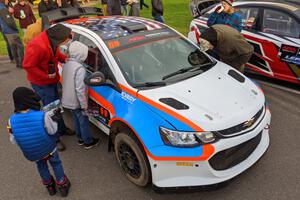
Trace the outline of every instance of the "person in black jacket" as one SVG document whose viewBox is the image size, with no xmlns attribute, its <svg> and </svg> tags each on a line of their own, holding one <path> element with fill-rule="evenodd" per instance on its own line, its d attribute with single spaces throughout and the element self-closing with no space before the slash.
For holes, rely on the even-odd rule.
<svg viewBox="0 0 300 200">
<path fill-rule="evenodd" d="M 121 11 L 121 7 L 120 0 L 108 0 L 107 3 L 108 16 L 109 15 L 122 15 Z"/>
<path fill-rule="evenodd" d="M 38 12 L 40 17 L 41 15 L 41 14 L 48 11 L 54 10 L 59 7 L 57 5 L 53 0 L 41 0 L 41 1 L 38 5 Z"/>
<path fill-rule="evenodd" d="M 60 8 L 75 7 L 80 7 L 80 6 L 77 0 L 57 0 L 56 3 L 57 1 L 57 6 Z"/>
<path fill-rule="evenodd" d="M 152 15 L 154 19 L 155 20 L 159 22 L 164 23 L 163 14 L 163 5 L 162 0 L 151 0 L 152 6 Z"/>
<path fill-rule="evenodd" d="M 144 4 L 144 0 L 140 0 L 140 10 L 142 10 L 143 6 L 147 8 L 149 8 L 149 7 L 145 2 Z"/>
</svg>

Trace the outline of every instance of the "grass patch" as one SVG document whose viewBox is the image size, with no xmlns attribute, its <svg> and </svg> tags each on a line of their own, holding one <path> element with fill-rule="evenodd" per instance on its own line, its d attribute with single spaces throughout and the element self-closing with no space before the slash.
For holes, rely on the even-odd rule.
<svg viewBox="0 0 300 200">
<path fill-rule="evenodd" d="M 189 11 L 189 0 L 163 0 L 164 6 L 164 19 L 166 24 L 174 28 L 180 32 L 185 35 L 187 35 L 189 29 L 189 25 L 192 19 L 191 15 Z M 147 18 L 152 19 L 151 10 L 151 0 L 145 0 L 145 3 L 150 6 L 149 7 L 148 9 L 144 7 L 141 11 L 141 16 Z M 0 34 L 0 55 L 7 55 L 7 51 L 5 42 L 3 39 L 2 34 Z M 23 34 L 22 30 L 20 30 L 20 36 L 22 39 L 23 35 Z M 96 4 L 97 7 L 101 7 L 100 3 Z"/>
</svg>

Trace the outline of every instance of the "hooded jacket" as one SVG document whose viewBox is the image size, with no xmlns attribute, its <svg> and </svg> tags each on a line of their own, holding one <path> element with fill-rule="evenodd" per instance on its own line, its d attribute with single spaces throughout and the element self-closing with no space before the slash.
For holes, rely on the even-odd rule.
<svg viewBox="0 0 300 200">
<path fill-rule="evenodd" d="M 59 61 L 61 62 L 65 62 L 66 56 L 61 53 L 57 47 L 55 55 L 51 47 L 51 44 L 47 35 L 46 31 L 44 31 L 33 39 L 33 40 L 28 43 L 25 53 L 23 63 L 23 67 L 27 72 L 27 79 L 33 84 L 41 86 L 49 85 L 58 83 L 59 79 L 59 75 L 57 66 Z M 50 62 L 54 64 L 55 67 L 56 77 L 50 79 L 48 76 L 49 64 Z"/>
<path fill-rule="evenodd" d="M 63 81 L 62 86 L 62 103 L 63 107 L 70 109 L 87 109 L 88 106 L 87 87 L 84 82 L 84 80 L 86 73 L 85 67 L 82 64 L 86 59 L 88 55 L 88 47 L 85 45 L 77 41 L 70 43 L 69 50 L 69 58 L 67 63 L 63 67 L 62 77 Z"/>
</svg>

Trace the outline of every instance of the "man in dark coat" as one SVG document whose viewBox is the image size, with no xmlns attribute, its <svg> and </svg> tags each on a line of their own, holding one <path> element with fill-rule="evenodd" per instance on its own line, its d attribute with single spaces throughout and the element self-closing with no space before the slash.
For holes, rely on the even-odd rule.
<svg viewBox="0 0 300 200">
<path fill-rule="evenodd" d="M 107 7 L 108 15 L 122 15 L 121 11 L 121 7 L 120 0 L 108 0 L 107 3 Z"/>
<path fill-rule="evenodd" d="M 36 22 L 36 19 L 34 15 L 30 5 L 23 0 L 18 0 L 18 3 L 14 5 L 14 17 L 19 20 L 20 26 L 23 29 L 24 33 L 28 26 Z"/>
<path fill-rule="evenodd" d="M 163 14 L 163 5 L 162 0 L 151 0 L 152 6 L 152 15 L 154 19 L 154 20 L 158 21 L 162 23 L 164 23 Z"/>
<path fill-rule="evenodd" d="M 43 15 L 41 14 L 48 11 L 54 10 L 59 7 L 57 5 L 53 0 L 41 0 L 41 1 L 38 5 L 38 10 L 39 16 Z"/>
<path fill-rule="evenodd" d="M 221 61 L 229 65 L 243 73 L 244 71 L 244 66 L 250 59 L 254 51 L 253 46 L 249 44 L 241 34 L 240 32 L 233 28 L 227 25 L 214 25 L 209 28 L 203 33 L 202 33 L 200 37 L 210 42 L 214 51 L 216 51 Z"/>
</svg>

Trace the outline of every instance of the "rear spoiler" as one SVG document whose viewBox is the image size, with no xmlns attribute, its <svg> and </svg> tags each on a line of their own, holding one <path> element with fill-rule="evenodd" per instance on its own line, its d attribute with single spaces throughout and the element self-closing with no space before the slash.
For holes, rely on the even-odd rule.
<svg viewBox="0 0 300 200">
<path fill-rule="evenodd" d="M 190 11 L 194 19 L 202 15 L 206 12 L 207 9 L 216 4 L 221 2 L 221 0 L 191 0 L 190 3 Z"/>
<path fill-rule="evenodd" d="M 79 17 L 87 15 L 95 15 L 102 16 L 103 14 L 102 9 L 94 7 L 70 7 L 66 8 L 61 8 L 46 12 L 41 15 L 43 27 L 43 29 L 48 28 L 51 24 L 61 22 L 66 20 L 79 18 Z"/>
</svg>

